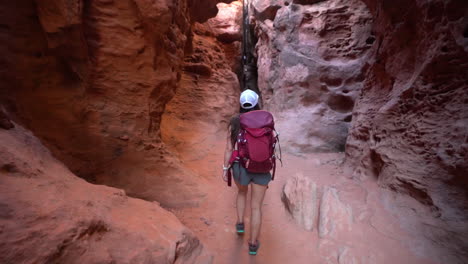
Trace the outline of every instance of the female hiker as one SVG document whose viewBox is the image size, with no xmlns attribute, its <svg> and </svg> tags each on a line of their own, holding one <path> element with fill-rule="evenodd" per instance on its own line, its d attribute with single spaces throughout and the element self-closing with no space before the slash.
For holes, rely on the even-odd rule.
<svg viewBox="0 0 468 264">
<path fill-rule="evenodd" d="M 252 111 L 259 110 L 258 102 L 259 96 L 253 91 L 248 89 L 240 94 L 240 114 L 231 118 L 229 126 L 223 165 L 223 178 L 230 186 L 230 173 L 232 172 L 235 183 L 238 189 L 236 202 L 237 208 L 237 219 L 236 230 L 238 234 L 244 234 L 244 220 L 247 198 L 248 186 L 251 185 L 251 213 L 249 247 L 249 254 L 256 255 L 260 244 L 258 240 L 261 227 L 262 217 L 262 206 L 264 197 L 269 183 L 272 178 L 270 171 L 274 166 L 274 145 L 276 141 L 274 134 L 273 118 L 269 112 L 265 111 Z M 256 154 L 267 158 L 255 159 Z M 249 123 L 257 127 L 250 128 Z"/>
</svg>

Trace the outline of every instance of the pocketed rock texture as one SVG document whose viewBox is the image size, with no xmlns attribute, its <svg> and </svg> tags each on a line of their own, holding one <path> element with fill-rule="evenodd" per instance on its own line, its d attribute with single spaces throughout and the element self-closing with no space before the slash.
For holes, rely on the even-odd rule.
<svg viewBox="0 0 468 264">
<path fill-rule="evenodd" d="M 162 205 L 176 207 L 196 204 L 205 195 L 204 182 L 183 166 L 161 141 L 160 124 L 166 103 L 173 97 L 181 79 L 184 69 L 207 74 L 203 65 L 186 65 L 183 59 L 194 51 L 192 24 L 197 21 L 204 22 L 217 13 L 216 1 L 209 0 L 153 1 L 146 0 L 92 1 L 74 0 L 70 1 L 56 0 L 42 1 L 20 0 L 3 2 L 0 7 L 1 70 L 2 82 L 0 92 L 0 102 L 9 116 L 32 130 L 57 157 L 62 161 L 77 175 L 92 182 L 123 188 L 132 196 L 159 201 Z"/>
<path fill-rule="evenodd" d="M 324 152 L 343 151 L 351 118 L 354 102 L 361 88 L 369 50 L 374 40 L 370 28 L 372 20 L 368 8 L 359 0 L 299 1 L 273 1 L 253 0 L 251 6 L 251 20 L 254 24 L 258 41 L 256 47 L 258 58 L 258 85 L 263 97 L 264 107 L 275 114 L 284 147 L 295 153 L 314 151 Z"/>
<path fill-rule="evenodd" d="M 127 197 L 124 191 L 109 187 L 90 184 L 72 174 L 64 165 L 55 159 L 33 134 L 17 124 L 14 129 L 6 130 L 0 128 L 0 215 L 0 263 L 7 263 L 186 263 L 212 264 L 212 257 L 194 235 L 178 221 L 176 217 L 162 208 L 156 203 Z"/>
<path fill-rule="evenodd" d="M 347 163 L 354 171 L 354 177 L 362 179 L 373 179 L 381 186 L 396 191 L 400 204 L 388 204 L 392 209 L 404 215 L 413 214 L 420 218 L 417 222 L 403 221 L 407 229 L 424 236 L 429 242 L 446 251 L 447 258 L 441 263 L 467 263 L 468 259 L 468 95 L 468 19 L 467 15 L 468 5 L 467 1 L 411 1 L 366 1 L 375 18 L 373 29 L 376 35 L 376 43 L 373 47 L 368 62 L 371 68 L 365 73 L 364 87 L 357 101 L 353 115 L 353 121 L 346 147 Z"/>
</svg>

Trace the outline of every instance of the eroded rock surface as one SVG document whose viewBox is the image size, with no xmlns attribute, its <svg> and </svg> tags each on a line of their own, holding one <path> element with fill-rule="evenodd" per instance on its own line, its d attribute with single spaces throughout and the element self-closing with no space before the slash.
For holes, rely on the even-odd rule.
<svg viewBox="0 0 468 264">
<path fill-rule="evenodd" d="M 17 124 L 14 129 L 6 130 L 0 129 L 0 205 L 0 263 L 180 263 L 212 263 L 212 257 L 190 230 L 183 226 L 175 216 L 163 209 L 156 203 L 128 197 L 123 190 L 90 184 L 72 174 L 64 165 L 55 159 L 33 134 Z"/>
<path fill-rule="evenodd" d="M 420 219 L 414 222 L 404 220 L 408 229 L 427 238 L 439 247 L 446 250 L 444 263 L 467 263 L 468 235 L 467 181 L 468 169 L 468 45 L 466 31 L 468 24 L 467 16 L 468 4 L 463 1 L 397 1 L 390 4 L 385 2 L 365 1 L 376 18 L 373 28 L 376 38 L 369 61 L 370 67 L 365 76 L 363 90 L 357 101 L 353 115 L 353 121 L 346 147 L 348 165 L 354 169 L 354 177 L 364 179 L 373 179 L 381 186 L 397 192 L 400 200 L 398 205 L 388 205 L 398 212 L 402 208 L 409 208 L 399 215 L 414 214 Z"/>
<path fill-rule="evenodd" d="M 79 176 L 92 182 L 123 188 L 130 195 L 150 200 L 156 200 L 167 206 L 178 206 L 195 205 L 205 194 L 205 182 L 182 165 L 180 161 L 161 141 L 160 130 L 161 119 L 166 105 L 171 99 L 180 83 L 184 70 L 207 76 L 212 75 L 211 68 L 199 63 L 189 64 L 184 62 L 184 58 L 195 51 L 192 26 L 196 21 L 203 22 L 217 14 L 216 0 L 158 2 L 142 0 L 104 1 L 59 0 L 43 1 L 21 0 L 4 2 L 0 8 L 2 29 L 0 37 L 4 44 L 1 48 L 2 84 L 0 99 L 10 113 L 34 132 L 60 160 Z"/>
<path fill-rule="evenodd" d="M 227 125 L 229 120 L 238 111 L 239 82 L 235 72 L 240 66 L 240 20 L 242 16 L 241 2 L 235 1 L 230 4 L 218 4 L 219 12 L 217 16 L 202 24 L 197 23 L 194 27 L 193 43 L 194 47 L 193 51 L 184 57 L 184 68 L 178 88 L 174 96 L 166 105 L 161 124 L 162 140 L 185 162 L 195 162 L 205 158 L 212 148 L 216 140 L 220 138 L 224 140 L 227 134 Z"/>
<path fill-rule="evenodd" d="M 229 4 L 221 3 L 217 5 L 219 10 L 215 17 L 208 20 L 205 24 L 210 30 L 216 38 L 219 41 L 226 44 L 238 41 L 238 42 L 242 41 L 242 33 L 241 29 L 242 23 L 242 1 L 237 0 Z"/>
<path fill-rule="evenodd" d="M 275 113 L 281 138 L 286 148 L 295 152 L 320 151 L 343 151 L 355 99 L 361 89 L 368 56 L 368 50 L 373 44 L 371 29 L 371 16 L 366 6 L 359 0 L 347 1 L 338 0 L 322 1 L 259 1 L 252 1 L 251 11 L 258 39 L 256 50 L 258 57 L 258 84 L 263 97 L 264 106 Z"/>
<path fill-rule="evenodd" d="M 219 142 L 224 142 L 226 123 L 237 107 L 238 83 L 234 73 L 240 70 L 240 1 L 217 5 L 214 0 L 160 1 L 136 0 L 109 1 L 55 0 L 41 1 L 4 1 L 0 8 L 0 61 L 2 82 L 0 92 L 0 258 L 2 262 L 121 263 L 210 263 L 210 258 L 195 237 L 158 205 L 130 198 L 115 188 L 91 185 L 75 177 L 18 123 L 29 127 L 58 158 L 76 174 L 90 181 L 124 188 L 129 195 L 159 202 L 166 207 L 195 206 L 204 195 L 207 181 L 219 172 L 220 153 Z M 346 147 L 348 164 L 354 171 L 354 180 L 335 177 L 315 185 L 314 180 L 332 175 L 315 175 L 314 179 L 292 179 L 286 184 L 284 196 L 298 223 L 319 233 L 313 241 L 307 233 L 293 248 L 303 250 L 303 263 L 309 263 L 311 258 L 328 263 L 394 263 L 393 255 L 401 258 L 400 263 L 466 263 L 468 243 L 467 216 L 467 86 L 468 81 L 466 1 L 455 0 L 441 1 L 366 1 L 321 0 L 265 1 L 252 1 L 250 18 L 259 39 L 257 46 L 259 81 L 265 107 L 275 113 L 283 144 L 293 153 L 343 150 L 350 121 L 353 125 Z M 197 217 L 202 225 L 224 229 L 224 233 L 234 232 L 227 212 L 234 213 L 227 202 L 223 216 Z M 288 235 L 291 217 L 278 218 L 273 213 L 264 224 L 271 227 L 271 236 Z M 263 245 L 271 254 L 264 254 L 269 263 L 290 261 L 289 251 L 274 254 L 278 244 Z M 201 213 L 226 201 L 226 193 L 216 192 L 210 207 L 198 209 Z M 241 249 L 239 245 L 212 242 L 216 250 Z M 296 169 L 310 167 L 310 160 L 299 166 L 292 166 L 284 174 L 294 175 Z M 277 212 L 281 202 L 278 189 L 277 201 L 264 209 Z M 395 192 L 374 188 L 376 183 Z M 318 244 L 313 249 L 304 241 Z M 217 228 L 215 235 L 225 239 Z M 379 242 L 378 249 L 369 243 Z"/>
</svg>

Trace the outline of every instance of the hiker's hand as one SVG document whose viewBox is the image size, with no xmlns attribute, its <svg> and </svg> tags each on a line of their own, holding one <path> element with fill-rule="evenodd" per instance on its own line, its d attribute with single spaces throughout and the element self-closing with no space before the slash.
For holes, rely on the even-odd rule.
<svg viewBox="0 0 468 264">
<path fill-rule="evenodd" d="M 228 172 L 228 170 L 223 170 L 223 174 L 222 177 L 225 182 L 229 181 L 228 180 L 228 176 L 227 178 Z"/>
</svg>

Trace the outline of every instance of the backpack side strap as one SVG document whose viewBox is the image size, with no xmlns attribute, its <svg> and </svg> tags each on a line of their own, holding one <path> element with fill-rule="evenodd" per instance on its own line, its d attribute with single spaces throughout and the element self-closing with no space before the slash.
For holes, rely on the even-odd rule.
<svg viewBox="0 0 468 264">
<path fill-rule="evenodd" d="M 232 166 L 234 162 L 239 160 L 239 154 L 237 149 L 236 149 L 232 151 L 231 156 L 229 162 L 228 176 L 227 174 L 228 179 L 227 183 L 229 187 L 232 185 Z"/>
<path fill-rule="evenodd" d="M 276 158 L 277 160 L 276 151 L 276 144 L 278 144 L 279 151 L 279 155 L 280 154 L 278 158 L 281 164 L 281 166 L 283 166 L 282 159 L 282 155 L 280 143 L 279 138 L 279 133 L 275 130 L 274 129 L 275 135 L 275 142 L 273 147 L 274 149 L 273 162 L 273 166 L 272 171 L 273 169 L 272 175 L 272 179 L 273 181 L 275 176 L 276 170 Z"/>
<path fill-rule="evenodd" d="M 279 153 L 280 154 L 278 158 L 281 164 L 281 167 L 283 167 L 282 158 L 282 153 L 280 143 L 279 137 L 279 133 L 275 130 L 274 129 L 275 135 L 275 140 L 276 138 L 275 146 L 277 142 L 278 145 Z M 275 151 L 276 153 L 276 149 L 275 147 Z M 276 158 L 276 155 L 275 156 Z"/>
<path fill-rule="evenodd" d="M 272 171 L 273 169 L 272 178 L 272 182 L 274 180 L 276 169 L 276 158 L 273 158 L 273 166 Z"/>
</svg>

